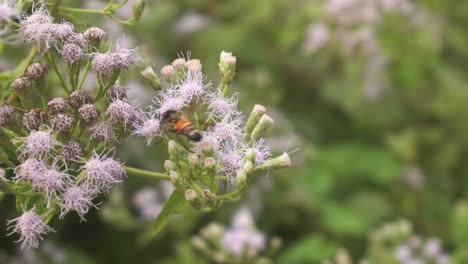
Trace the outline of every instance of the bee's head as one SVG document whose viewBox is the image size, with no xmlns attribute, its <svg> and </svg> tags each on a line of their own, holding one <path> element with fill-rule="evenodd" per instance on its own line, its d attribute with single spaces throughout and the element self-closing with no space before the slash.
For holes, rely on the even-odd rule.
<svg viewBox="0 0 468 264">
<path fill-rule="evenodd" d="M 163 113 L 162 118 L 163 121 L 168 121 L 166 120 L 177 118 L 177 111 L 173 110 L 167 110 L 167 111 Z"/>
</svg>

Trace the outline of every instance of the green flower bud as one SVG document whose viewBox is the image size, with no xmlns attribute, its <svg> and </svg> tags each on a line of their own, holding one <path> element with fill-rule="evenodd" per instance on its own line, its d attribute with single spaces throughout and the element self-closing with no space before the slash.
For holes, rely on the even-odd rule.
<svg viewBox="0 0 468 264">
<path fill-rule="evenodd" d="M 255 127 L 252 133 L 252 138 L 257 139 L 261 138 L 264 134 L 267 129 L 272 125 L 274 121 L 273 120 L 271 117 L 265 114 L 260 119 L 258 123 Z"/>
<path fill-rule="evenodd" d="M 247 185 L 248 181 L 248 177 L 244 170 L 240 170 L 238 174 L 236 176 L 236 188 L 238 191 L 242 191 Z"/>
<path fill-rule="evenodd" d="M 185 194 L 185 198 L 191 205 L 191 206 L 197 209 L 200 209 L 202 205 L 202 202 L 200 198 L 194 190 L 190 189 L 189 189 L 185 191 L 184 196 Z"/>
<path fill-rule="evenodd" d="M 169 158 L 174 161 L 177 161 L 178 159 L 178 153 L 177 144 L 174 140 L 170 140 L 168 143 L 168 148 Z"/>
<path fill-rule="evenodd" d="M 216 160 L 212 157 L 209 157 L 205 158 L 204 162 L 204 166 L 209 169 L 212 168 L 214 168 L 216 164 Z"/>
<path fill-rule="evenodd" d="M 168 172 L 169 172 L 175 168 L 173 167 L 175 167 L 173 162 L 170 160 L 165 160 L 164 165 L 165 170 Z"/>
<path fill-rule="evenodd" d="M 172 169 L 169 173 L 170 179 L 173 184 L 175 188 L 180 189 L 184 189 L 184 184 L 183 180 L 177 172 L 173 170 Z"/>
<path fill-rule="evenodd" d="M 191 167 L 195 167 L 199 165 L 200 161 L 200 160 L 197 154 L 193 153 L 189 153 L 188 156 L 188 162 Z"/>
<path fill-rule="evenodd" d="M 231 83 L 235 75 L 236 67 L 236 57 L 232 56 L 232 52 L 226 52 L 222 51 L 220 57 L 219 68 L 223 82 L 228 84 Z"/>
<path fill-rule="evenodd" d="M 266 108 L 263 106 L 258 104 L 256 105 L 255 105 L 249 116 L 248 120 L 247 120 L 245 128 L 245 132 L 246 136 L 251 134 L 257 124 L 266 111 Z"/>
<path fill-rule="evenodd" d="M 224 231 L 224 226 L 221 225 L 216 223 L 210 223 L 200 231 L 200 233 L 204 238 L 209 240 L 212 241 L 217 241 L 223 235 Z"/>
<path fill-rule="evenodd" d="M 268 160 L 259 166 L 255 167 L 255 171 L 266 170 L 270 170 L 268 169 L 275 170 L 277 169 L 291 167 L 291 162 L 288 152 L 287 154 L 286 152 L 281 155 L 275 158 Z"/>
<path fill-rule="evenodd" d="M 191 240 L 191 244 L 197 249 L 203 251 L 205 251 L 207 249 L 207 245 L 205 241 L 199 236 L 193 236 Z"/>
<path fill-rule="evenodd" d="M 254 166 L 253 167 L 253 163 L 250 161 L 246 161 L 242 169 L 247 175 L 251 174 L 252 171 Z"/>
<path fill-rule="evenodd" d="M 172 63 L 173 69 L 174 67 L 175 80 L 184 76 L 186 71 L 186 60 L 183 58 L 177 58 L 179 59 L 175 59 Z"/>
<path fill-rule="evenodd" d="M 158 77 L 150 66 L 148 66 L 142 71 L 141 72 L 142 77 L 146 80 L 153 89 L 157 90 L 161 89 L 161 85 L 159 77 Z"/>
<path fill-rule="evenodd" d="M 247 162 L 249 162 L 253 164 L 255 164 L 256 154 L 255 150 L 253 149 L 252 149 L 248 151 L 245 156 L 244 161 L 244 165 Z"/>
<path fill-rule="evenodd" d="M 212 157 L 214 154 L 214 149 L 212 143 L 209 141 L 205 140 L 200 143 L 200 147 L 202 152 L 205 156 Z"/>
<path fill-rule="evenodd" d="M 175 83 L 177 80 L 177 75 L 176 73 L 173 65 L 167 65 L 163 67 L 160 72 L 167 82 L 171 83 Z"/>
<path fill-rule="evenodd" d="M 145 2 L 141 1 L 137 1 L 133 6 L 132 8 L 133 10 L 133 16 L 132 23 L 136 23 L 140 20 L 145 7 Z"/>
<path fill-rule="evenodd" d="M 215 203 L 214 195 L 213 194 L 210 190 L 206 188 L 206 189 L 203 190 L 203 194 L 205 202 L 208 207 L 214 207 Z"/>
</svg>

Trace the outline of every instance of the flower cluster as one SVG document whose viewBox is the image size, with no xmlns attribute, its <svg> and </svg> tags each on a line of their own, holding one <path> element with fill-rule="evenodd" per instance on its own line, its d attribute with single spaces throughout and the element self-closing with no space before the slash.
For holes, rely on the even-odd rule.
<svg viewBox="0 0 468 264">
<path fill-rule="evenodd" d="M 112 189 L 123 182 L 128 174 L 165 178 L 175 188 L 173 192 L 195 208 L 205 211 L 213 210 L 224 201 L 238 199 L 256 171 L 268 171 L 291 166 L 291 161 L 287 152 L 274 158 L 264 137 L 265 132 L 273 123 L 273 119 L 267 115 L 265 107 L 257 104 L 246 120 L 237 106 L 238 98 L 236 94 L 229 96 L 229 88 L 235 76 L 236 58 L 230 53 L 222 52 L 219 64 L 221 83 L 216 87 L 203 75 L 201 62 L 197 59 L 179 58 L 161 69 L 161 73 L 169 86 L 163 89 L 159 78 L 149 65 L 140 74 L 157 93 L 148 112 L 133 106 L 127 95 L 127 88 L 121 86 L 119 80 L 122 73 L 129 70 L 142 61 L 136 50 L 124 48 L 120 43 L 103 52 L 99 50 L 100 44 L 109 38 L 107 32 L 97 27 L 90 27 L 78 33 L 70 22 L 56 23 L 44 5 L 32 6 L 32 13 L 21 20 L 19 32 L 24 41 L 34 45 L 26 68 L 16 71 L 25 73 L 11 81 L 9 97 L 0 105 L 0 134 L 5 140 L 0 140 L 0 146 L 8 156 L 1 157 L 0 190 L 16 196 L 17 204 L 23 207 L 22 215 L 8 222 L 10 234 L 18 233 L 23 247 L 37 247 L 42 235 L 53 230 L 47 223 L 56 216 L 61 219 L 71 212 L 75 212 L 83 222 L 88 211 L 96 206 L 97 197 L 109 194 Z M 115 148 L 130 135 L 143 136 L 147 143 L 167 143 L 169 158 L 164 162 L 165 174 L 128 167 L 113 157 Z M 264 237 L 259 233 L 239 244 L 232 254 L 240 254 L 246 244 L 260 252 L 264 247 Z M 90 70 L 97 72 L 95 90 L 83 90 L 83 84 Z M 234 239 L 243 232 L 250 237 L 254 233 L 244 232 L 245 226 L 235 224 L 226 236 L 226 240 Z M 154 218 L 164 205 L 141 207 L 141 215 Z M 152 193 L 146 191 L 136 198 L 135 204 L 156 203 Z M 52 87 L 62 87 L 62 92 L 51 92 Z M 55 78 L 45 78 L 52 73 Z M 141 4 L 136 12 L 142 12 Z"/>
<path fill-rule="evenodd" d="M 440 241 L 436 238 L 432 238 L 425 241 L 417 236 L 412 236 L 404 243 L 398 246 L 395 252 L 395 256 L 399 263 L 404 264 L 424 263 L 445 264 L 449 264 L 450 262 L 448 255 L 443 250 Z"/>
<path fill-rule="evenodd" d="M 268 246 L 265 235 L 256 228 L 251 212 L 246 208 L 242 208 L 236 212 L 232 220 L 232 225 L 228 227 L 215 223 L 210 223 L 200 231 L 200 233 L 192 238 L 192 244 L 195 248 L 211 258 L 211 262 L 222 263 L 227 259 L 234 259 L 239 260 L 239 263 L 250 262 L 258 258 L 268 249 L 270 254 L 279 249 L 281 245 L 281 240 L 277 237 L 272 238 Z"/>
</svg>

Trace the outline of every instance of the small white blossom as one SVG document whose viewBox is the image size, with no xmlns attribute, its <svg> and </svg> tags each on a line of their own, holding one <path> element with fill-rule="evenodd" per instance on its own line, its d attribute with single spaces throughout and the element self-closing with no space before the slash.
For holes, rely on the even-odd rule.
<svg viewBox="0 0 468 264">
<path fill-rule="evenodd" d="M 105 154 L 98 155 L 95 151 L 92 156 L 81 168 L 81 170 L 85 170 L 86 174 L 84 178 L 84 184 L 88 186 L 94 193 L 103 192 L 108 192 L 111 188 L 117 184 L 122 182 L 125 175 L 125 171 L 122 164 L 112 158 L 108 158 Z"/>
<path fill-rule="evenodd" d="M 1 1 L 0 2 L 0 22 L 8 22 L 12 21 L 12 19 L 19 16 L 19 11 L 15 6 L 15 1 L 7 0 L 3 0 Z"/>
<path fill-rule="evenodd" d="M 48 157 L 52 155 L 51 151 L 55 146 L 59 146 L 60 144 L 52 135 L 50 131 L 33 131 L 26 137 L 14 139 L 21 143 L 18 149 L 21 153 L 20 157 L 29 157 L 41 159 Z"/>
<path fill-rule="evenodd" d="M 145 137 L 147 141 L 147 145 L 150 145 L 154 138 L 161 135 L 160 132 L 160 120 L 153 117 L 148 118 L 144 115 L 139 122 L 135 122 L 133 125 L 135 130 L 131 133 L 134 135 Z"/>
<path fill-rule="evenodd" d="M 219 120 L 229 118 L 232 116 L 237 116 L 241 113 L 237 110 L 237 106 L 238 100 L 237 95 L 229 97 L 225 97 L 220 89 L 218 89 L 214 92 L 208 92 L 205 99 L 208 105 L 208 112 L 215 118 Z"/>
<path fill-rule="evenodd" d="M 116 140 L 115 133 L 111 124 L 107 122 L 97 122 L 88 128 L 88 130 L 91 134 L 91 139 L 98 139 L 104 141 L 104 142 Z"/>
<path fill-rule="evenodd" d="M 63 195 L 59 203 L 61 211 L 59 218 L 63 219 L 62 218 L 71 211 L 76 211 L 82 221 L 85 221 L 84 215 L 88 212 L 90 207 L 95 206 L 92 201 L 95 196 L 92 191 L 86 188 L 86 186 L 75 186 L 68 187 L 63 193 Z"/>
<path fill-rule="evenodd" d="M 54 232 L 54 230 L 44 223 L 42 217 L 36 213 L 35 208 L 30 209 L 30 210 L 23 212 L 23 214 L 17 218 L 7 221 L 8 226 L 7 230 L 11 231 L 8 235 L 16 233 L 20 234 L 20 238 L 15 242 L 21 242 L 21 249 L 30 248 L 37 248 L 39 244 L 39 240 L 42 240 L 42 235 L 50 232 Z"/>
<path fill-rule="evenodd" d="M 256 230 L 251 213 L 246 209 L 240 209 L 234 217 L 232 227 L 225 230 L 222 239 L 223 245 L 226 250 L 232 254 L 237 256 L 241 256 L 247 250 L 252 251 L 259 252 L 265 249 L 266 240 L 264 234 Z"/>
</svg>

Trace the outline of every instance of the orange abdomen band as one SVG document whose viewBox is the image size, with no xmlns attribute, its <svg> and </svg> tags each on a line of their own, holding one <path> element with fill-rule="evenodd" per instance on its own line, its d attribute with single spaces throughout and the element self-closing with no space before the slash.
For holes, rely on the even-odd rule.
<svg viewBox="0 0 468 264">
<path fill-rule="evenodd" d="M 190 121 L 186 119 L 181 119 L 176 122 L 175 127 L 177 131 L 181 132 L 186 126 L 191 125 L 191 121 Z"/>
</svg>

